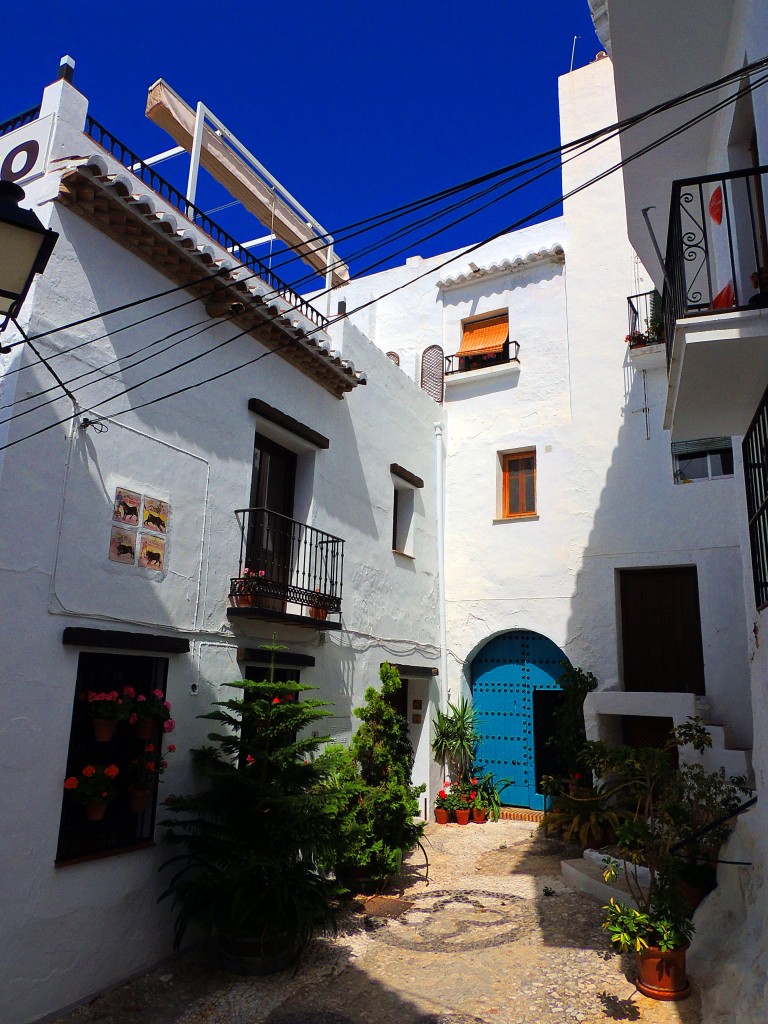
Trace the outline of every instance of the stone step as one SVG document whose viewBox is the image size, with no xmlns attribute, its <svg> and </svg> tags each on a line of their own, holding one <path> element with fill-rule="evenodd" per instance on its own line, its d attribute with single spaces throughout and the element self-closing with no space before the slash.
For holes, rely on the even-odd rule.
<svg viewBox="0 0 768 1024">
<path fill-rule="evenodd" d="M 597 865 L 590 863 L 582 858 L 561 860 L 561 872 L 564 880 L 574 888 L 582 892 L 603 904 L 607 904 L 611 897 L 636 909 L 636 902 L 629 892 L 628 887 L 624 879 L 618 879 L 615 883 L 609 884 L 604 881 L 601 870 Z"/>
</svg>

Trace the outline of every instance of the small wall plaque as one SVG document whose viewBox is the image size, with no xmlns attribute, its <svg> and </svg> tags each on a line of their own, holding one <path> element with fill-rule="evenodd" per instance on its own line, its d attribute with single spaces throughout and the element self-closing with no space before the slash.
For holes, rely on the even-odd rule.
<svg viewBox="0 0 768 1024">
<path fill-rule="evenodd" d="M 422 715 L 418 713 L 413 713 L 411 720 L 412 724 L 417 725 L 422 724 Z"/>
<path fill-rule="evenodd" d="M 412 706 L 413 710 L 417 711 L 421 711 L 423 706 L 423 701 L 420 699 L 414 699 L 412 702 Z"/>
</svg>

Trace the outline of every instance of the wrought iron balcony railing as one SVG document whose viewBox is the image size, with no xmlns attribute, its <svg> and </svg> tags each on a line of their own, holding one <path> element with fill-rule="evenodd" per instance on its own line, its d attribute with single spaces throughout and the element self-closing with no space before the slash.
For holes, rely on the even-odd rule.
<svg viewBox="0 0 768 1024">
<path fill-rule="evenodd" d="M 643 347 L 655 344 L 663 344 L 665 340 L 661 295 L 656 290 L 627 297 L 628 311 L 628 333 L 625 339 L 631 349 Z"/>
<path fill-rule="evenodd" d="M 39 105 L 1 123 L 0 124 L 0 137 L 21 127 L 35 120 L 39 117 L 41 107 Z"/>
<path fill-rule="evenodd" d="M 150 188 L 172 205 L 266 284 L 275 294 L 280 296 L 309 320 L 324 330 L 330 325 L 328 319 L 280 278 L 265 264 L 253 255 L 207 215 L 189 202 L 183 194 L 166 180 L 152 167 L 143 162 L 138 155 L 131 151 L 89 115 L 86 119 L 85 132 Z"/>
<path fill-rule="evenodd" d="M 289 605 L 300 606 L 299 614 L 308 613 L 311 618 L 323 619 L 330 613 L 340 613 L 341 607 L 344 541 L 314 528 L 264 508 L 235 510 L 241 532 L 241 543 L 238 576 L 231 579 L 230 598 L 239 607 L 250 606 L 260 610 L 286 612 Z"/>
<path fill-rule="evenodd" d="M 505 364 L 511 362 L 519 363 L 519 343 L 513 340 L 505 343 L 502 349 L 497 352 L 481 354 L 469 354 L 463 355 L 459 353 L 445 357 L 445 375 L 448 376 L 455 373 L 471 371 L 495 365 Z"/>
<path fill-rule="evenodd" d="M 768 183 L 768 166 L 760 167 L 673 182 L 665 266 L 665 282 L 663 307 L 668 359 L 670 359 L 675 325 L 678 319 L 717 312 L 730 312 L 768 305 L 768 232 L 766 228 L 764 192 Z"/>
</svg>

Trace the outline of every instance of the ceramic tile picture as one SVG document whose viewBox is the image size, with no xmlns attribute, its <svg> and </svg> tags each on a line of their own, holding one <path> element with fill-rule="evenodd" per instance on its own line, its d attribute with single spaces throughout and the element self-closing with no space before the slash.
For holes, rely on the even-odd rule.
<svg viewBox="0 0 768 1024">
<path fill-rule="evenodd" d="M 109 549 L 109 559 L 113 561 L 128 564 L 134 564 L 136 559 L 136 531 L 128 529 L 113 526 L 111 529 L 111 535 Z"/>
<path fill-rule="evenodd" d="M 161 571 L 164 567 L 166 542 L 163 538 L 153 535 L 143 534 L 140 539 L 140 545 L 138 563 L 140 567 Z"/>
<path fill-rule="evenodd" d="M 140 494 L 121 487 L 116 487 L 113 511 L 113 521 L 135 526 L 139 525 L 142 498 Z"/>
<path fill-rule="evenodd" d="M 143 499 L 143 512 L 142 525 L 145 530 L 163 534 L 167 532 L 170 507 L 168 503 L 145 495 Z"/>
</svg>

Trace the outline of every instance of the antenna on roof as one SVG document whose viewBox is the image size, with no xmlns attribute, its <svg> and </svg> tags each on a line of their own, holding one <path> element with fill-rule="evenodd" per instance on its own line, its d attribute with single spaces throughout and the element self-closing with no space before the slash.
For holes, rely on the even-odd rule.
<svg viewBox="0 0 768 1024">
<path fill-rule="evenodd" d="M 69 55 L 65 55 L 61 57 L 59 69 L 58 78 L 59 79 L 72 83 L 74 74 L 75 64 L 74 58 Z"/>
<path fill-rule="evenodd" d="M 571 60 L 570 66 L 569 73 L 573 71 L 574 60 L 576 41 L 581 37 L 578 35 L 574 35 L 573 42 Z"/>
</svg>

